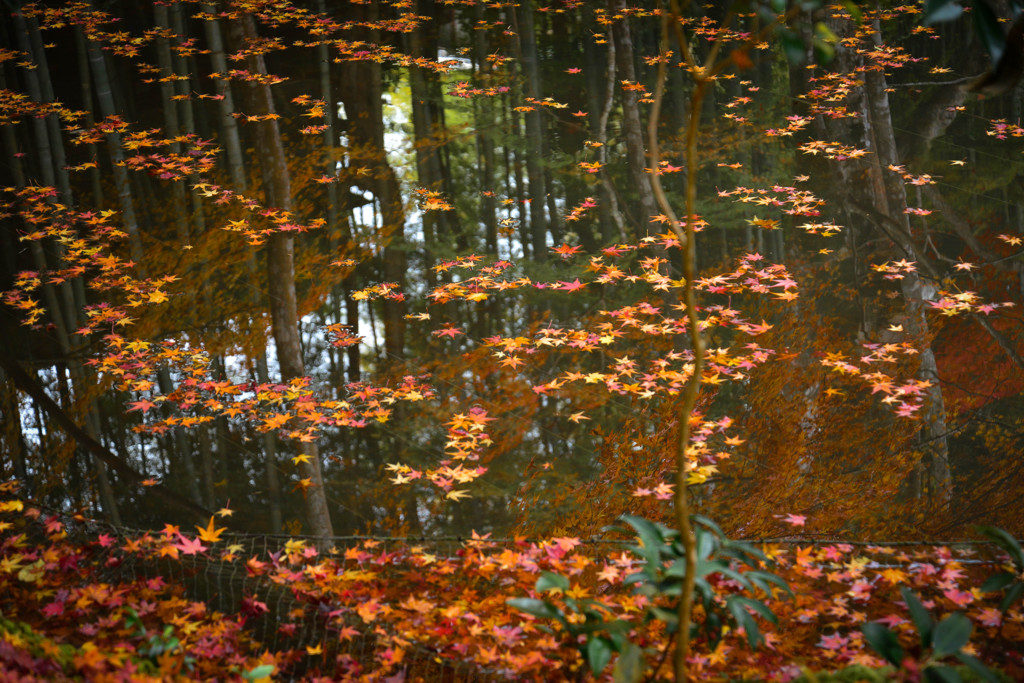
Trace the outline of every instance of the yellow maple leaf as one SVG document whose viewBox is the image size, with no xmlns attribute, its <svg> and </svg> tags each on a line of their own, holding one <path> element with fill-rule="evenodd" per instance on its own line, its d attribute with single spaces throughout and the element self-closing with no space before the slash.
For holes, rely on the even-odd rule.
<svg viewBox="0 0 1024 683">
<path fill-rule="evenodd" d="M 454 500 L 457 501 L 470 496 L 468 492 L 464 490 L 452 490 L 445 495 L 446 499 Z"/>
<path fill-rule="evenodd" d="M 908 578 L 907 574 L 899 569 L 892 568 L 888 568 L 880 572 L 880 575 L 884 580 L 893 585 L 900 585 L 906 582 Z"/>
<path fill-rule="evenodd" d="M 204 528 L 196 525 L 196 528 L 199 532 L 199 540 L 210 543 L 214 543 L 219 541 L 222 533 L 226 530 L 226 527 L 217 529 L 214 524 L 214 516 L 211 516 L 208 526 Z"/>
<path fill-rule="evenodd" d="M 434 604 L 426 600 L 419 599 L 412 595 L 410 595 L 406 600 L 400 603 L 400 606 L 408 610 L 424 614 L 428 613 L 434 608 Z"/>
<path fill-rule="evenodd" d="M 291 458 L 292 463 L 296 465 L 302 463 L 310 463 L 310 456 L 307 454 L 301 454 Z"/>
</svg>

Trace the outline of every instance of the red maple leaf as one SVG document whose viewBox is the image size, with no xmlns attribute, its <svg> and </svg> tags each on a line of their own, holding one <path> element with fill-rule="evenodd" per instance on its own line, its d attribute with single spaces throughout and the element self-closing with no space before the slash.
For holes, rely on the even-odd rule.
<svg viewBox="0 0 1024 683">
<path fill-rule="evenodd" d="M 145 399 L 135 402 L 129 403 L 129 412 L 141 410 L 144 414 L 148 412 L 148 410 L 156 406 L 156 403 Z"/>
</svg>

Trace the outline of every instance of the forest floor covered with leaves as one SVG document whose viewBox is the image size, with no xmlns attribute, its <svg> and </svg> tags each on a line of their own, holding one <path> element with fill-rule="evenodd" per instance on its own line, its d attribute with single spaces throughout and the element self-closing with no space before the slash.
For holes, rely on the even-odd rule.
<svg viewBox="0 0 1024 683">
<path fill-rule="evenodd" d="M 585 604 L 629 625 L 629 639 L 642 650 L 646 680 L 669 679 L 668 637 L 662 621 L 646 618 L 657 601 L 634 588 L 629 577 L 644 568 L 643 549 L 626 541 L 586 542 L 573 538 L 510 541 L 481 538 L 438 544 L 354 538 L 322 551 L 309 540 L 227 535 L 213 523 L 195 533 L 170 525 L 159 531 L 128 532 L 85 520 L 47 515 L 19 499 L 8 485 L 0 513 L 0 672 L 7 681 L 83 680 L 581 680 L 591 656 L 566 637 L 565 628 L 509 606 L 509 596 L 544 597 L 574 623 L 584 622 Z M 793 680 L 803 675 L 844 669 L 851 680 L 883 679 L 893 673 L 861 626 L 874 621 L 898 638 L 903 655 L 899 680 L 917 680 L 923 668 L 975 657 L 1007 681 L 1024 677 L 1024 622 L 1019 575 L 1006 573 L 997 590 L 981 591 L 987 578 L 1015 564 L 992 544 L 959 544 L 952 547 L 789 540 L 761 545 L 765 563 L 790 589 L 755 592 L 778 621 L 773 624 L 749 610 L 743 628 L 721 629 L 715 648 L 707 637 L 697 636 L 689 662 L 694 680 Z M 725 571 L 706 576 L 718 601 L 740 592 L 742 583 Z M 933 625 L 928 646 L 921 648 L 920 609 Z M 709 634 L 708 611 L 697 608 L 697 633 Z M 958 632 L 952 613 L 970 618 L 965 634 Z M 921 600 L 911 606 L 900 591 L 909 587 Z M 631 676 L 618 664 L 611 675 L 623 680 Z M 558 589 L 538 581 L 538 577 L 554 577 Z"/>
</svg>

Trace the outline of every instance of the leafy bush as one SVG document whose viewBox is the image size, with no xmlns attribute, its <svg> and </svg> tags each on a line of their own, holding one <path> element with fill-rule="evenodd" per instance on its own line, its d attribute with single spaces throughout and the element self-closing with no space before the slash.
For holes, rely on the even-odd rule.
<svg viewBox="0 0 1024 683">
<path fill-rule="evenodd" d="M 919 641 L 914 651 L 907 654 L 894 632 L 879 622 L 868 622 L 862 626 L 862 631 L 869 645 L 893 666 L 913 676 L 923 673 L 925 680 L 931 683 L 958 683 L 963 680 L 957 670 L 943 662 L 951 657 L 956 658 L 982 680 L 997 683 L 999 679 L 975 657 L 963 651 L 969 641 L 973 626 L 969 618 L 960 612 L 953 612 L 937 623 L 912 590 L 903 587 L 901 593 L 918 633 Z"/>
<path fill-rule="evenodd" d="M 692 625 L 692 636 L 702 636 L 715 650 L 726 628 L 743 630 L 752 649 L 764 642 L 755 615 L 777 624 L 775 614 L 756 595 L 774 597 L 776 593 L 791 593 L 786 581 L 760 568 L 771 562 L 763 553 L 746 544 L 730 541 L 713 521 L 694 515 L 698 557 L 695 580 L 695 592 L 704 611 L 704 620 Z M 610 607 L 592 599 L 578 600 L 566 594 L 560 604 L 554 600 L 534 598 L 515 598 L 507 601 L 510 606 L 534 616 L 558 622 L 567 642 L 573 644 L 594 674 L 602 673 L 615 653 L 620 654 L 612 674 L 615 681 L 636 681 L 642 679 L 646 664 L 645 652 L 628 639 L 633 624 L 622 619 L 607 617 L 614 612 Z M 642 562 L 638 571 L 626 577 L 624 583 L 633 586 L 636 592 L 651 599 L 643 621 L 663 621 L 670 635 L 678 629 L 677 607 L 685 577 L 685 552 L 678 531 L 643 518 L 625 515 L 621 519 L 633 529 L 639 542 L 629 548 Z M 571 585 L 568 577 L 544 571 L 534 586 L 537 593 L 568 593 Z M 719 584 L 730 580 L 742 592 L 726 593 Z"/>
</svg>

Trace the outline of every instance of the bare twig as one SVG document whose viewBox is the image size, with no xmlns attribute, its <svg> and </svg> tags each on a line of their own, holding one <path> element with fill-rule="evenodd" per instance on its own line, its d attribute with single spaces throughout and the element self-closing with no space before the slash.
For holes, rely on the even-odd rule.
<svg viewBox="0 0 1024 683">
<path fill-rule="evenodd" d="M 652 192 L 683 252 L 683 297 L 694 359 L 692 373 L 683 390 L 678 409 L 679 433 L 675 452 L 676 470 L 675 515 L 685 553 L 685 573 L 678 613 L 674 674 L 677 681 L 686 681 L 697 557 L 696 540 L 690 518 L 688 493 L 687 454 L 690 437 L 690 419 L 700 390 L 705 359 L 705 340 L 700 332 L 694 283 L 696 276 L 696 242 L 695 238 L 697 174 L 697 136 L 703 99 L 707 88 L 718 74 L 732 63 L 731 55 L 716 61 L 723 43 L 716 39 L 713 43 L 705 66 L 699 65 L 681 27 L 681 14 L 677 0 L 670 0 L 670 11 L 662 11 L 662 26 L 657 80 L 648 128 L 648 155 L 650 160 Z M 670 23 L 694 83 L 694 89 L 691 93 L 686 141 L 685 221 L 680 224 L 663 190 L 658 172 L 660 161 L 658 127 L 665 88 Z M 787 13 L 748 38 L 746 44 L 754 44 L 779 24 L 792 17 L 799 8 L 791 8 Z M 728 26 L 734 16 L 731 11 L 723 20 L 722 26 Z"/>
<path fill-rule="evenodd" d="M 691 95 L 687 139 L 687 168 L 685 201 L 686 219 L 682 229 L 663 190 L 658 172 L 660 157 L 658 127 L 667 71 L 666 61 L 662 59 L 659 63 L 657 81 L 648 129 L 648 141 L 652 190 L 660 209 L 665 216 L 683 251 L 683 295 L 694 357 L 692 374 L 685 386 L 678 409 L 679 435 L 676 444 L 676 469 L 675 514 L 685 553 L 684 582 L 678 610 L 678 626 L 674 667 L 676 681 L 685 681 L 690 639 L 690 632 L 697 558 L 695 535 L 691 524 L 687 486 L 687 451 L 690 438 L 690 419 L 701 385 L 704 360 L 704 340 L 700 333 L 694 285 L 696 253 L 695 249 L 696 137 L 702 99 L 707 82 L 697 69 L 692 69 L 696 87 Z M 673 0 L 671 12 L 662 14 L 661 55 L 667 54 L 669 21 L 678 22 L 677 4 Z"/>
</svg>

